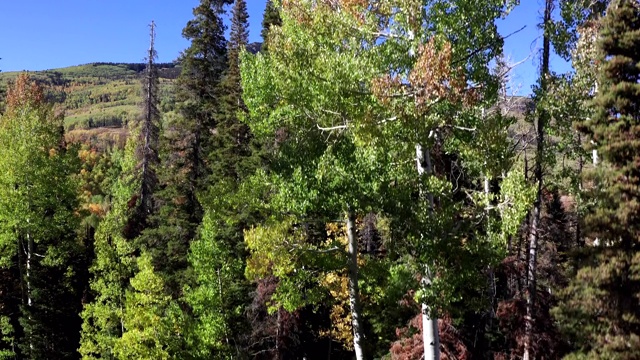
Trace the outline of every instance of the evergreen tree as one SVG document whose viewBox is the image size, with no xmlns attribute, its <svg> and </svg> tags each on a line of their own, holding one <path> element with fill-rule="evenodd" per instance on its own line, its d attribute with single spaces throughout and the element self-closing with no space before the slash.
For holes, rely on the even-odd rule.
<svg viewBox="0 0 640 360">
<path fill-rule="evenodd" d="M 30 80 L 27 75 L 21 73 L 7 95 L 7 111 L 0 121 L 0 225 L 0 273 L 6 281 L 0 294 L 0 353 L 9 357 L 38 359 L 57 358 L 75 358 L 80 324 L 76 316 L 80 309 L 84 275 L 83 250 L 78 239 L 78 185 L 72 176 L 78 169 L 77 152 L 65 145 L 61 117 L 54 115 L 51 106 L 45 103 L 43 89 Z M 7 314 L 7 310 L 18 310 L 14 302 L 20 298 L 19 311 Z"/>
<path fill-rule="evenodd" d="M 180 123 L 170 128 L 179 136 L 168 147 L 168 154 L 179 154 L 184 162 L 173 163 L 174 158 L 165 160 L 168 166 L 176 169 L 173 175 L 180 175 L 186 182 L 184 193 L 187 202 L 193 205 L 190 216 L 194 220 L 202 216 L 196 196 L 197 192 L 205 188 L 208 180 L 207 158 L 211 149 L 211 135 L 217 125 L 221 91 L 220 85 L 227 66 L 227 42 L 224 36 L 225 27 L 221 17 L 224 13 L 222 0 L 203 0 L 193 11 L 195 18 L 189 21 L 183 31 L 183 36 L 192 43 L 181 56 L 180 60 L 183 70 L 178 80 L 177 99 L 180 103 L 179 110 L 182 116 Z"/>
<path fill-rule="evenodd" d="M 280 16 L 280 11 L 278 7 L 274 4 L 273 0 L 267 0 L 267 1 L 263 16 L 262 25 L 261 36 L 263 40 L 261 51 L 266 52 L 268 51 L 268 36 L 271 26 L 282 26 L 282 20 Z"/>
<path fill-rule="evenodd" d="M 160 122 L 160 113 L 158 107 L 160 101 L 158 93 L 159 89 L 159 81 L 158 72 L 154 62 L 157 57 L 155 49 L 155 23 L 152 21 L 150 25 L 150 45 L 147 57 L 147 65 L 144 72 L 142 91 L 143 93 L 142 118 L 138 125 L 139 140 L 136 155 L 138 163 L 140 182 L 139 200 L 137 209 L 139 226 L 145 226 L 148 217 L 154 209 L 154 205 L 153 196 L 156 189 L 157 180 L 156 169 L 159 161 L 158 154 L 158 149 Z"/>
<path fill-rule="evenodd" d="M 582 359 L 637 359 L 640 355 L 640 207 L 640 171 L 638 167 L 640 148 L 638 128 L 640 124 L 640 5 L 636 0 L 614 0 L 609 5 L 603 20 L 598 43 L 601 52 L 598 93 L 594 99 L 595 115 L 580 126 L 591 137 L 604 161 L 592 174 L 593 188 L 590 192 L 595 202 L 585 217 L 585 231 L 590 237 L 599 239 L 599 244 L 586 249 L 574 279 L 562 293 L 564 298 L 556 314 L 578 350 L 569 358 Z"/>
<path fill-rule="evenodd" d="M 148 221 L 155 208 L 154 192 L 156 187 L 156 169 L 158 162 L 157 150 L 160 115 L 158 109 L 158 76 L 154 64 L 156 54 L 154 46 L 155 36 L 155 25 L 152 21 L 147 66 L 142 83 L 143 102 L 140 120 L 130 124 L 131 136 L 128 140 L 122 162 L 122 172 L 110 191 L 112 198 L 111 209 L 99 226 L 95 236 L 95 259 L 91 269 L 93 276 L 91 287 L 95 298 L 85 306 L 82 314 L 83 322 L 81 346 L 79 350 L 84 358 L 114 358 L 120 355 L 114 352 L 115 346 L 128 329 L 127 323 L 131 314 L 125 311 L 130 278 L 136 274 L 136 258 L 142 249 L 153 248 L 153 244 L 148 244 L 148 238 L 139 235 L 149 226 Z"/>
<path fill-rule="evenodd" d="M 255 171 L 257 165 L 251 157 L 251 138 L 248 126 L 240 121 L 239 117 L 247 110 L 243 100 L 239 64 L 240 52 L 245 50 L 248 40 L 248 17 L 246 2 L 242 0 L 236 0 L 232 13 L 232 19 L 230 37 L 227 54 L 228 60 L 228 66 L 221 84 L 218 119 L 215 135 L 212 139 L 212 145 L 209 160 L 211 176 L 210 184 L 216 184 L 223 179 L 236 183 Z"/>
<path fill-rule="evenodd" d="M 228 44 L 228 66 L 221 84 L 221 92 L 218 120 L 209 158 L 211 185 L 201 197 L 204 210 L 204 216 L 198 240 L 192 243 L 189 258 L 195 276 L 196 286 L 188 292 L 187 298 L 198 320 L 196 336 L 200 342 L 199 356 L 208 357 L 212 352 L 232 354 L 239 348 L 245 349 L 248 330 L 244 313 L 238 310 L 248 307 L 250 287 L 244 276 L 245 253 L 242 234 L 243 229 L 253 226 L 257 221 L 256 215 L 246 201 L 247 193 L 243 194 L 241 183 L 263 165 L 261 147 L 254 140 L 247 125 L 238 120 L 246 110 L 243 100 L 239 64 L 240 53 L 244 50 L 248 42 L 248 14 L 245 0 L 236 0 L 232 12 L 230 40 Z"/>
<path fill-rule="evenodd" d="M 151 221 L 150 228 L 145 231 L 146 243 L 151 244 L 156 251 L 151 251 L 155 268 L 160 269 L 164 274 L 167 287 L 175 300 L 180 296 L 185 281 L 189 243 L 196 237 L 196 230 L 202 219 L 203 212 L 198 196 L 210 184 L 210 154 L 212 150 L 212 139 L 217 130 L 221 100 L 221 90 L 220 83 L 227 67 L 225 28 L 221 17 L 224 13 L 223 6 L 226 2 L 221 0 L 202 0 L 193 11 L 194 19 L 189 21 L 183 31 L 183 36 L 192 43 L 180 57 L 182 72 L 177 81 L 177 98 L 179 116 L 167 123 L 160 141 L 161 170 L 158 175 L 159 179 L 159 189 L 155 198 L 157 210 Z"/>
</svg>

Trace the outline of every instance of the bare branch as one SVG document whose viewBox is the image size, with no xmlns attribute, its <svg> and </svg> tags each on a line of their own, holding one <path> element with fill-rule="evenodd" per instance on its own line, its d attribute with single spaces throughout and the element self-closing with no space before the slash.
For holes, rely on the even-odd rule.
<svg viewBox="0 0 640 360">
<path fill-rule="evenodd" d="M 344 124 L 345 125 L 341 125 L 330 127 L 322 127 L 319 125 L 317 125 L 317 128 L 322 131 L 332 131 L 336 130 L 347 129 L 348 127 L 348 125 Z"/>
</svg>

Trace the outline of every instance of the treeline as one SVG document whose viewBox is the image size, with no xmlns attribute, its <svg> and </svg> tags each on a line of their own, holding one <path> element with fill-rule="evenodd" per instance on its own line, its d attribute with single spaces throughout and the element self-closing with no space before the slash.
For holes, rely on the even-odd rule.
<svg viewBox="0 0 640 360">
<path fill-rule="evenodd" d="M 245 0 L 201 0 L 182 33 L 192 44 L 180 55 L 180 71 L 169 107 L 161 105 L 154 23 L 150 27 L 150 48 L 142 74 L 140 116 L 128 125 L 129 136 L 124 150 L 99 151 L 87 145 L 65 143 L 61 116 L 54 112 L 41 87 L 22 74 L 8 90 L 0 125 L 0 358 L 13 359 L 297 359 L 635 359 L 640 357 L 640 202 L 638 161 L 640 112 L 640 5 L 636 0 L 544 1 L 539 78 L 528 101 L 509 96 L 513 65 L 503 55 L 503 37 L 497 33 L 496 21 L 518 5 L 498 0 L 404 1 L 266 1 L 260 52 L 248 48 L 248 14 Z M 554 52 L 572 63 L 571 72 L 554 73 L 550 59 Z M 228 39 L 223 19 L 232 19 Z"/>
</svg>

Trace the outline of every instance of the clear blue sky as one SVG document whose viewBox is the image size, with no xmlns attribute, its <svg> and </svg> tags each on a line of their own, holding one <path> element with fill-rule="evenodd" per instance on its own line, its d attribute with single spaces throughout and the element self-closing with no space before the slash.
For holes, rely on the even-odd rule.
<svg viewBox="0 0 640 360">
<path fill-rule="evenodd" d="M 160 62 L 171 62 L 189 44 L 181 35 L 182 28 L 192 16 L 192 9 L 198 4 L 198 0 L 55 0 L 0 0 L 0 71 L 41 70 L 95 62 L 142 62 L 148 45 L 148 25 L 152 19 L 157 23 L 157 35 L 156 46 Z M 515 70 L 514 82 L 523 84 L 520 93 L 529 93 L 531 84 L 536 81 L 537 57 L 530 54 L 540 47 L 539 32 L 535 24 L 540 20 L 540 0 L 521 0 L 521 4 L 504 20 L 499 22 L 499 30 L 504 36 L 526 25 L 525 29 L 506 40 L 505 53 L 516 62 L 532 56 Z M 266 0 L 247 0 L 250 18 L 250 41 L 260 41 L 261 20 Z M 552 63 L 556 71 L 566 70 L 567 66 L 556 60 Z"/>
</svg>

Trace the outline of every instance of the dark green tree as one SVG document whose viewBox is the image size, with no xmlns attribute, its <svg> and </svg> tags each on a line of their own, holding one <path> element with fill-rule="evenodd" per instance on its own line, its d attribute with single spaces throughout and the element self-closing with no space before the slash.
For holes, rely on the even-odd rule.
<svg viewBox="0 0 640 360">
<path fill-rule="evenodd" d="M 227 42 L 224 36 L 225 27 L 221 17 L 224 13 L 222 0 L 203 0 L 193 11 L 195 18 L 189 21 L 183 31 L 183 36 L 192 43 L 183 53 L 180 59 L 183 69 L 178 81 L 177 98 L 182 121 L 169 129 L 179 137 L 173 139 L 168 148 L 170 154 L 178 153 L 184 160 L 180 163 L 174 158 L 165 160 L 169 166 L 178 170 L 176 175 L 181 173 L 186 181 L 185 197 L 187 202 L 193 204 L 192 217 L 201 217 L 200 207 L 196 198 L 196 193 L 205 188 L 208 180 L 207 157 L 211 149 L 212 133 L 217 125 L 217 115 L 221 92 L 220 84 L 227 67 Z"/>
<path fill-rule="evenodd" d="M 256 224 L 257 218 L 251 206 L 247 206 L 247 193 L 242 191 L 242 182 L 262 165 L 261 146 L 254 142 L 247 125 L 238 119 L 247 111 L 243 101 L 239 63 L 240 54 L 248 44 L 248 17 L 246 1 L 236 0 L 232 13 L 230 39 L 228 43 L 228 66 L 221 84 L 216 130 L 211 142 L 211 151 L 209 155 L 210 186 L 200 197 L 204 212 L 198 240 L 191 243 L 189 259 L 195 276 L 195 285 L 186 296 L 197 320 L 195 335 L 198 342 L 198 356 L 208 358 L 214 354 L 235 354 L 238 349 L 247 349 L 246 334 L 250 333 L 244 311 L 250 303 L 249 294 L 251 290 L 244 276 L 244 264 L 246 260 L 243 238 L 243 230 Z"/>
<path fill-rule="evenodd" d="M 143 241 L 149 245 L 155 268 L 161 269 L 165 276 L 165 283 L 173 298 L 178 298 L 182 291 L 188 266 L 187 255 L 190 242 L 194 239 L 203 214 L 202 207 L 197 195 L 207 188 L 210 181 L 210 159 L 213 137 L 217 130 L 221 100 L 221 82 L 227 67 L 227 42 L 224 36 L 225 27 L 221 18 L 224 12 L 223 5 L 229 1 L 215 0 L 202 0 L 198 6 L 193 10 L 194 18 L 188 22 L 183 31 L 183 36 L 192 43 L 182 54 L 179 60 L 182 66 L 182 72 L 177 81 L 176 95 L 178 115 L 166 122 L 163 135 L 160 140 L 161 169 L 158 174 L 159 186 L 155 199 L 156 203 L 156 211 L 151 220 L 150 228 L 145 231 L 144 237 L 149 237 Z"/>
<path fill-rule="evenodd" d="M 633 0 L 614 0 L 609 5 L 601 27 L 599 46 L 602 65 L 598 78 L 598 92 L 594 100 L 595 115 L 580 125 L 594 143 L 603 161 L 589 176 L 593 186 L 590 193 L 594 203 L 584 218 L 586 234 L 596 241 L 593 247 L 586 248 L 575 276 L 569 286 L 562 292 L 563 300 L 556 314 L 572 342 L 576 345 L 577 351 L 569 358 L 576 359 L 636 359 L 640 357 L 640 170 L 640 129 L 640 4 Z"/>
<path fill-rule="evenodd" d="M 236 0 L 232 13 L 232 19 L 230 37 L 228 44 L 228 66 L 221 84 L 221 89 L 218 118 L 215 135 L 212 139 L 212 145 L 209 160 L 211 175 L 211 184 L 216 184 L 223 178 L 236 182 L 254 172 L 256 166 L 252 162 L 247 163 L 251 154 L 250 143 L 251 139 L 248 126 L 237 119 L 247 109 L 243 101 L 239 63 L 240 52 L 248 45 L 248 17 L 246 2 L 242 0 Z"/>
<path fill-rule="evenodd" d="M 273 0 L 268 0 L 263 15 L 261 35 L 263 42 L 261 49 L 261 51 L 268 52 L 268 36 L 271 26 L 282 26 L 282 20 L 280 16 L 279 8 L 274 4 Z"/>
<path fill-rule="evenodd" d="M 150 25 L 150 45 L 147 57 L 147 65 L 144 71 L 142 91 L 143 98 L 142 111 L 142 118 L 138 125 L 139 129 L 139 142 L 136 151 L 141 181 L 141 185 L 139 203 L 137 210 L 139 214 L 141 223 L 146 223 L 146 220 L 153 210 L 154 206 L 153 195 L 156 189 L 157 181 L 156 169 L 159 162 L 158 153 L 159 132 L 161 116 L 158 107 L 160 102 L 159 95 L 159 78 L 157 69 L 154 62 L 157 57 L 155 46 L 155 23 L 152 21 Z"/>
</svg>

